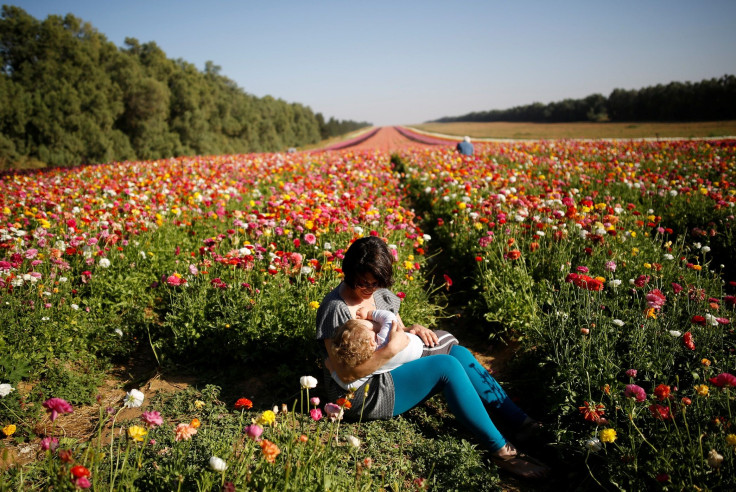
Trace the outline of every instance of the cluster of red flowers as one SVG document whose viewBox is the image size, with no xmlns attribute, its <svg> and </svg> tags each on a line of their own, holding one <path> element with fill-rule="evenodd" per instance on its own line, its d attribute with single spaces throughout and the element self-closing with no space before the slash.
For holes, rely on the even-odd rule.
<svg viewBox="0 0 736 492">
<path fill-rule="evenodd" d="M 603 290 L 604 285 L 602 280 L 599 278 L 593 278 L 585 274 L 570 273 L 565 277 L 565 282 L 572 283 L 578 287 L 591 291 L 599 291 Z"/>
</svg>

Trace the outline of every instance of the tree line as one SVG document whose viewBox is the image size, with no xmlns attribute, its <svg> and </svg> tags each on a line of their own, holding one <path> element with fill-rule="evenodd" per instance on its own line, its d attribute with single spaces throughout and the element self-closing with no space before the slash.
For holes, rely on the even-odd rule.
<svg viewBox="0 0 736 492">
<path fill-rule="evenodd" d="M 683 82 L 674 82 L 664 85 L 660 84 L 636 90 L 614 89 L 607 98 L 600 94 L 593 94 L 581 99 L 570 99 L 544 104 L 538 102 L 528 105 L 513 107 L 509 109 L 474 112 L 460 116 L 439 118 L 435 122 L 491 122 L 495 121 L 530 122 L 612 121 L 616 122 L 639 121 L 708 121 L 736 119 L 736 75 L 725 75 L 719 78 L 707 79 L 697 83 Z"/>
<path fill-rule="evenodd" d="M 92 26 L 70 14 L 63 17 L 52 15 L 43 21 L 37 20 L 18 7 L 3 5 L 0 21 L 0 168 L 21 165 L 73 166 L 78 164 L 143 159 L 155 159 L 181 155 L 206 155 L 274 151 L 315 143 L 322 139 L 371 125 L 367 123 L 329 119 L 301 104 L 288 102 L 268 96 L 260 98 L 247 93 L 220 73 L 220 67 L 208 61 L 202 71 L 182 59 L 172 60 L 153 42 L 141 43 L 133 38 L 126 38 L 124 47 L 118 48 Z"/>
</svg>

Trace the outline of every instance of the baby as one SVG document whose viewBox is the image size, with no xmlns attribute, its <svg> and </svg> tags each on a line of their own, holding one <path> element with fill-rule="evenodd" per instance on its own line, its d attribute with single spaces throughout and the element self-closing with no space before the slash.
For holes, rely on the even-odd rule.
<svg viewBox="0 0 736 492">
<path fill-rule="evenodd" d="M 356 319 L 349 320 L 338 328 L 333 339 L 336 356 L 343 365 L 350 367 L 356 367 L 370 358 L 375 350 L 387 343 L 388 334 L 393 322 L 397 322 L 397 317 L 392 312 L 385 310 L 373 310 L 369 311 L 360 307 L 356 313 Z M 372 374 L 388 372 L 403 364 L 425 356 L 437 354 L 447 354 L 453 345 L 459 344 L 457 340 L 449 333 L 442 331 L 436 331 L 439 341 L 434 347 L 426 347 L 420 337 L 411 333 L 401 332 L 394 336 L 407 336 L 409 340 L 408 345 Z M 370 375 L 347 384 L 340 379 L 334 370 L 331 377 L 344 389 L 357 388 L 370 379 Z"/>
</svg>

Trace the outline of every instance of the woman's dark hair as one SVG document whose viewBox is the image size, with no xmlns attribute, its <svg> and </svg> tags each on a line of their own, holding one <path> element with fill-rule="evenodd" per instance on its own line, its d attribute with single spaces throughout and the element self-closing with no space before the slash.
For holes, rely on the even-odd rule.
<svg viewBox="0 0 736 492">
<path fill-rule="evenodd" d="M 393 285 L 393 263 L 394 259 L 386 244 L 381 238 L 374 236 L 368 236 L 356 240 L 347 250 L 342 262 L 342 267 L 345 282 L 350 288 L 355 289 L 357 278 L 368 273 L 373 275 L 381 288 L 388 288 Z"/>
</svg>

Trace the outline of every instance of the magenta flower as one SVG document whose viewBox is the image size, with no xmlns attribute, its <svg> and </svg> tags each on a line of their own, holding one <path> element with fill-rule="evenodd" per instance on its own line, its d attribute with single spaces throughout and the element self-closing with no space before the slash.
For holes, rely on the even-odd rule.
<svg viewBox="0 0 736 492">
<path fill-rule="evenodd" d="M 159 411 L 151 411 L 149 412 L 142 412 L 140 418 L 148 427 L 153 428 L 162 425 L 163 419 Z"/>
<path fill-rule="evenodd" d="M 332 403 L 327 403 L 324 407 L 325 412 L 329 417 L 333 421 L 337 420 L 341 420 L 343 416 L 343 408 L 336 404 Z"/>
<path fill-rule="evenodd" d="M 166 281 L 168 285 L 173 286 L 178 286 L 182 285 L 186 283 L 186 279 L 175 273 L 166 278 Z"/>
<path fill-rule="evenodd" d="M 577 271 L 583 273 L 587 273 L 589 272 L 589 268 L 585 266 L 579 266 L 575 268 Z"/>
<path fill-rule="evenodd" d="M 646 393 L 644 389 L 637 385 L 633 384 L 630 384 L 625 387 L 624 396 L 628 398 L 635 398 L 637 402 L 643 402 L 646 398 Z"/>
<path fill-rule="evenodd" d="M 680 285 L 674 282 L 672 282 L 671 285 L 675 294 L 677 294 L 683 290 L 683 287 Z"/>
<path fill-rule="evenodd" d="M 659 289 L 654 289 L 645 296 L 647 301 L 647 305 L 651 308 L 653 308 L 657 310 L 661 309 L 666 301 L 666 297 L 664 295 Z"/>
<path fill-rule="evenodd" d="M 626 375 L 632 378 L 635 378 L 637 375 L 638 371 L 635 369 L 629 369 L 626 371 Z"/>
<path fill-rule="evenodd" d="M 46 437 L 41 440 L 40 447 L 43 451 L 49 450 L 54 451 L 58 448 L 59 444 L 58 438 L 54 437 Z"/>
<path fill-rule="evenodd" d="M 47 400 L 41 405 L 49 411 L 50 411 L 50 416 L 52 423 L 57 418 L 59 414 L 73 413 L 73 408 L 66 400 L 59 398 L 54 397 Z"/>
<path fill-rule="evenodd" d="M 736 387 L 736 376 L 729 373 L 722 373 L 717 376 L 709 379 L 711 383 L 720 388 L 727 387 Z"/>
<path fill-rule="evenodd" d="M 310 398 L 310 404 L 315 407 L 319 405 L 320 401 L 319 397 L 315 397 L 317 396 Z"/>
<path fill-rule="evenodd" d="M 91 487 L 91 483 L 87 477 L 80 477 L 73 480 L 73 481 L 76 487 L 82 489 L 87 489 Z"/>
<path fill-rule="evenodd" d="M 263 432 L 263 428 L 256 424 L 252 424 L 245 427 L 244 430 L 245 434 L 251 439 L 255 441 L 261 441 L 260 435 L 261 436 Z"/>
<path fill-rule="evenodd" d="M 320 421 L 323 416 L 322 412 L 319 408 L 315 408 L 311 410 L 310 411 L 310 417 L 315 421 Z"/>
<path fill-rule="evenodd" d="M 612 261 L 607 261 L 605 264 L 605 269 L 610 272 L 615 272 L 617 267 L 615 261 L 611 260 Z"/>
</svg>

